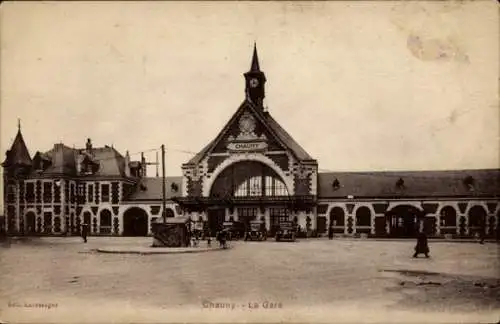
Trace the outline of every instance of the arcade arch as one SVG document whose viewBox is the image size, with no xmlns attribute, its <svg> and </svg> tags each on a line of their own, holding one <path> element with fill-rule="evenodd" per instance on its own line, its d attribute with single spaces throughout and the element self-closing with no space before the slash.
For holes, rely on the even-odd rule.
<svg viewBox="0 0 500 324">
<path fill-rule="evenodd" d="M 408 204 L 409 205 L 397 205 L 392 208 L 386 212 L 386 216 L 389 224 L 389 230 L 390 236 L 395 237 L 415 237 L 417 233 L 418 229 L 419 222 L 423 216 L 423 211 L 415 206 Z"/>
<path fill-rule="evenodd" d="M 123 217 L 123 236 L 147 236 L 148 232 L 148 216 L 147 212 L 143 209 L 138 207 L 132 207 L 124 212 Z"/>
</svg>

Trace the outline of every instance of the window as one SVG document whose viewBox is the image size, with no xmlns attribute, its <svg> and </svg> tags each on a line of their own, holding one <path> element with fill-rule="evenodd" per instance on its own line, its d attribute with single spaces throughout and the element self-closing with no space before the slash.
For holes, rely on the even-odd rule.
<svg viewBox="0 0 500 324">
<path fill-rule="evenodd" d="M 248 220 L 255 220 L 258 214 L 258 209 L 256 208 L 239 208 L 237 209 L 238 217 L 240 220 L 244 218 Z"/>
<path fill-rule="evenodd" d="M 266 176 L 265 185 L 266 183 L 266 196 L 287 196 L 288 194 L 287 189 L 284 183 L 280 180 L 274 177 L 268 176 Z"/>
<path fill-rule="evenodd" d="M 45 212 L 44 215 L 44 233 L 51 233 L 52 231 L 52 213 L 50 212 Z"/>
<path fill-rule="evenodd" d="M 165 213 L 165 217 L 170 218 L 176 217 L 175 216 L 174 211 L 170 208 L 166 208 Z"/>
<path fill-rule="evenodd" d="M 266 176 L 263 184 L 263 177 L 259 176 L 255 176 L 244 181 L 241 185 L 236 188 L 235 193 L 235 197 L 243 197 L 247 196 L 256 197 L 265 195 L 266 196 L 286 196 L 288 195 L 286 187 L 284 183 L 278 179 L 270 176 Z"/>
<path fill-rule="evenodd" d="M 56 181 L 54 184 L 54 202 L 56 203 L 60 203 L 61 201 L 61 193 L 60 182 Z"/>
<path fill-rule="evenodd" d="M 52 201 L 52 183 L 50 182 L 44 182 L 43 185 L 43 202 L 46 203 L 51 203 Z"/>
<path fill-rule="evenodd" d="M 86 183 L 79 183 L 78 186 L 78 196 L 83 196 L 85 189 L 84 190 L 85 184 Z"/>
<path fill-rule="evenodd" d="M 15 185 L 11 184 L 10 183 L 7 187 L 7 202 L 11 203 L 15 202 L 16 198 L 16 189 Z"/>
<path fill-rule="evenodd" d="M 285 208 L 271 208 L 270 211 L 270 219 L 271 225 L 278 225 L 289 220 L 288 210 Z"/>
<path fill-rule="evenodd" d="M 249 195 L 252 196 L 262 196 L 262 181 L 261 177 L 253 177 L 248 180 L 249 182 Z"/>
<path fill-rule="evenodd" d="M 93 184 L 89 184 L 88 186 L 87 199 L 88 202 L 93 202 L 94 200 L 94 186 Z"/>
<path fill-rule="evenodd" d="M 76 184 L 72 183 L 70 185 L 70 197 L 69 201 L 72 203 L 76 202 L 75 201 L 75 185 Z"/>
<path fill-rule="evenodd" d="M 29 183 L 26 183 L 26 201 L 29 203 L 34 203 L 35 199 L 35 183 L 31 182 L 27 182 Z"/>
<path fill-rule="evenodd" d="M 110 198 L 110 188 L 109 184 L 102 184 L 101 191 L 101 198 L 102 202 L 109 202 Z"/>
</svg>

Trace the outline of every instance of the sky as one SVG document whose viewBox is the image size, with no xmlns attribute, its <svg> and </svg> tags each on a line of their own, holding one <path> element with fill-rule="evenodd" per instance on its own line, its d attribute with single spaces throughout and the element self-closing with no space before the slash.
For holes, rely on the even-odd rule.
<svg viewBox="0 0 500 324">
<path fill-rule="evenodd" d="M 254 40 L 257 44 L 261 68 L 267 75 L 266 104 L 271 114 L 318 162 L 321 171 L 414 170 L 497 168 L 499 164 L 499 116 L 498 93 L 499 50 L 498 13 L 496 1 L 380 2 L 118 2 L 6 2 L 0 8 L 0 65 L 1 150 L 4 157 L 17 131 L 17 119 L 21 118 L 22 132 L 31 153 L 50 150 L 55 143 L 62 142 L 69 146 L 84 147 L 87 138 L 91 138 L 94 146 L 112 145 L 124 155 L 127 149 L 135 160 L 139 158 L 138 152 L 154 150 L 166 144 L 166 175 L 181 175 L 180 166 L 216 136 L 244 99 L 244 72 L 249 70 Z M 145 156 L 153 163 L 156 152 L 148 152 Z M 148 171 L 151 176 L 155 173 L 152 166 Z"/>
</svg>

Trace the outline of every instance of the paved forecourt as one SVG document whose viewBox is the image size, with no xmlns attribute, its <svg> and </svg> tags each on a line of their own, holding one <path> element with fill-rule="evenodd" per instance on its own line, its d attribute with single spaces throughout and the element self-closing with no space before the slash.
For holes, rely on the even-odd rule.
<svg viewBox="0 0 500 324">
<path fill-rule="evenodd" d="M 211 248 L 219 253 L 175 253 L 160 255 L 97 253 L 97 249 L 129 251 L 148 251 L 153 238 L 90 237 L 85 245 L 78 237 L 35 239 L 11 244 L 10 248 L 0 248 L 1 269 L 0 274 L 1 294 L 0 299 L 6 302 L 0 306 L 0 320 L 22 322 L 76 322 L 81 323 L 119 321 L 138 322 L 213 321 L 218 322 L 271 321 L 374 322 L 456 322 L 499 321 L 499 270 L 498 244 L 430 242 L 431 258 L 412 258 L 414 241 L 332 240 L 300 240 L 296 242 L 231 242 L 228 250 L 222 250 L 213 242 Z M 203 241 L 198 249 L 207 249 Z"/>
</svg>

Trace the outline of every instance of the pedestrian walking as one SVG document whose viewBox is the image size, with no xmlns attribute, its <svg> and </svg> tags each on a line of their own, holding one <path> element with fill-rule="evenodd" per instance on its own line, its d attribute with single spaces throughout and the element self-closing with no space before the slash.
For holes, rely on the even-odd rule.
<svg viewBox="0 0 500 324">
<path fill-rule="evenodd" d="M 328 236 L 331 241 L 333 238 L 333 229 L 330 225 L 328 232 Z"/>
<path fill-rule="evenodd" d="M 82 223 L 81 230 L 81 235 L 84 241 L 84 243 L 87 243 L 88 226 L 85 222 L 83 225 Z"/>
<path fill-rule="evenodd" d="M 415 247 L 415 252 L 413 256 L 415 258 L 417 258 L 419 254 L 424 254 L 427 259 L 428 259 L 430 250 L 429 251 L 427 236 L 424 232 L 419 232 L 418 236 L 417 237 L 417 243 Z"/>
<path fill-rule="evenodd" d="M 483 244 L 484 244 L 485 239 L 486 235 L 486 225 L 483 221 L 480 226 L 479 232 L 480 242 L 478 243 Z"/>
</svg>

